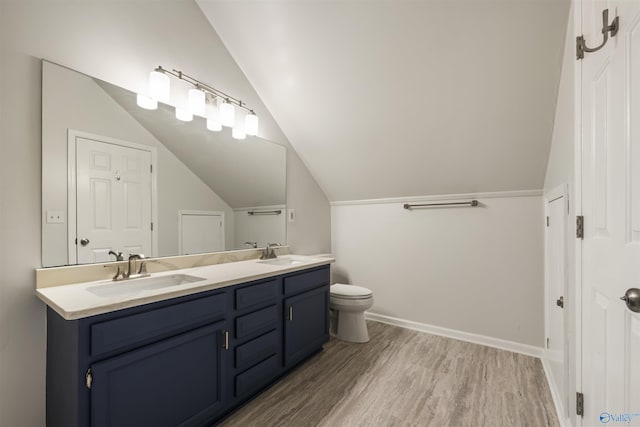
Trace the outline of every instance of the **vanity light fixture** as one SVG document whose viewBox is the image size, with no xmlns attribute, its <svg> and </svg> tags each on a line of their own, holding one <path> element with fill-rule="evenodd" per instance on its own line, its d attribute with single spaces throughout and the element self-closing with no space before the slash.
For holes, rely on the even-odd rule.
<svg viewBox="0 0 640 427">
<path fill-rule="evenodd" d="M 165 74 L 164 70 L 160 67 L 150 73 L 149 82 L 149 89 L 150 97 L 157 101 L 165 103 L 169 103 L 170 99 L 170 79 L 169 75 Z"/>
<path fill-rule="evenodd" d="M 156 110 L 158 106 L 157 102 L 155 99 L 145 96 L 146 95 L 137 94 L 137 105 L 142 108 L 144 109 L 151 110 Z"/>
<path fill-rule="evenodd" d="M 229 101 L 225 99 L 219 107 L 220 119 L 222 125 L 228 127 L 233 127 L 235 122 L 235 110 L 233 105 Z"/>
<path fill-rule="evenodd" d="M 205 92 L 196 87 L 197 88 L 190 89 L 188 93 L 188 100 L 189 110 L 192 114 L 204 117 L 205 115 Z"/>
<path fill-rule="evenodd" d="M 233 127 L 232 136 L 237 139 L 245 139 L 247 135 L 257 135 L 259 122 L 254 110 L 246 106 L 244 102 L 206 84 L 176 69 L 170 71 L 159 65 L 150 75 L 150 95 L 151 101 L 158 101 L 169 104 L 170 92 L 170 77 L 172 76 L 188 83 L 194 87 L 188 91 L 188 109 L 176 107 L 176 116 L 179 120 L 191 121 L 194 114 L 207 119 L 207 128 L 214 131 L 221 130 L 221 126 Z M 236 106 L 249 112 L 244 119 L 244 123 L 238 124 L 235 120 L 235 110 Z M 141 108 L 146 108 L 139 102 Z M 220 106 L 216 108 L 215 101 Z M 212 110 L 215 109 L 215 115 Z"/>
<path fill-rule="evenodd" d="M 245 120 L 245 131 L 247 135 L 249 135 L 256 136 L 258 131 L 258 116 L 251 110 L 249 114 L 246 115 Z"/>
</svg>

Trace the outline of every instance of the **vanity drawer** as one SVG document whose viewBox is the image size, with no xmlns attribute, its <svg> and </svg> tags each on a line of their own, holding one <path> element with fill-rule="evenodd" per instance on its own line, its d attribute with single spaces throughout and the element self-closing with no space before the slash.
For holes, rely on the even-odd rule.
<svg viewBox="0 0 640 427">
<path fill-rule="evenodd" d="M 241 371 L 266 358 L 278 352 L 279 336 L 278 331 L 275 330 L 268 333 L 237 347 L 235 351 L 235 366 L 237 370 Z"/>
<path fill-rule="evenodd" d="M 270 281 L 242 288 L 235 291 L 235 304 L 237 310 L 242 310 L 252 306 L 262 304 L 266 305 L 270 303 L 274 303 L 278 295 L 278 289 L 279 279 Z"/>
<path fill-rule="evenodd" d="M 117 350 L 133 346 L 138 343 L 143 344 L 150 342 L 155 338 L 186 330 L 193 327 L 224 317 L 226 305 L 226 294 L 218 294 L 142 313 L 91 325 L 91 356 L 94 357 Z"/>
<path fill-rule="evenodd" d="M 329 284 L 329 268 L 327 267 L 320 269 L 284 278 L 284 290 L 285 294 L 299 293 L 316 287 Z"/>
<path fill-rule="evenodd" d="M 278 369 L 278 359 L 277 355 L 273 355 L 259 364 L 239 375 L 235 379 L 235 396 L 242 396 L 258 390 L 260 388 L 265 385 L 277 375 Z"/>
<path fill-rule="evenodd" d="M 239 339 L 262 332 L 265 332 L 276 328 L 277 324 L 278 314 L 277 305 L 273 305 L 244 316 L 238 317 L 236 320 L 236 338 Z"/>
</svg>

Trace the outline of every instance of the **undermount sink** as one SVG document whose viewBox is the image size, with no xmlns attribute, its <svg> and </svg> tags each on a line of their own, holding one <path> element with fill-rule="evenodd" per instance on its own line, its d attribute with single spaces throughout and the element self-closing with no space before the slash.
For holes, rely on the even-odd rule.
<svg viewBox="0 0 640 427">
<path fill-rule="evenodd" d="M 139 293 L 143 291 L 153 290 L 205 280 L 204 278 L 182 274 L 174 274 L 163 276 L 142 278 L 108 282 L 108 283 L 94 285 L 87 288 L 88 291 L 96 295 L 105 297 Z"/>
<path fill-rule="evenodd" d="M 286 258 L 282 257 L 284 258 L 278 258 L 258 261 L 258 263 L 267 264 L 278 266 L 283 266 L 290 265 L 290 266 L 303 264 L 307 261 L 294 258 Z"/>
</svg>

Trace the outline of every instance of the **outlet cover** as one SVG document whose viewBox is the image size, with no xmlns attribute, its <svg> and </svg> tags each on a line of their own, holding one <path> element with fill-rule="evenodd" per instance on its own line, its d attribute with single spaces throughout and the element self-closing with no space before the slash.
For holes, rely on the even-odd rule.
<svg viewBox="0 0 640 427">
<path fill-rule="evenodd" d="M 50 210 L 46 212 L 46 223 L 51 224 L 64 224 L 65 220 L 64 211 L 60 210 Z"/>
</svg>

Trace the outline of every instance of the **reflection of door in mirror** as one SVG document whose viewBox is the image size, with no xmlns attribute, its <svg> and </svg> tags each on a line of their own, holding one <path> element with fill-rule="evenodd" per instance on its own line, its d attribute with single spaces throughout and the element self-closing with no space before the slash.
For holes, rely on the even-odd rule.
<svg viewBox="0 0 640 427">
<path fill-rule="evenodd" d="M 152 154 L 149 147 L 142 148 L 130 143 L 93 136 L 89 139 L 74 134 L 76 162 L 75 182 L 77 230 L 76 236 L 69 236 L 74 240 L 75 254 L 70 254 L 72 258 L 76 256 L 79 264 L 110 261 L 109 251 L 122 252 L 126 255 L 135 253 L 153 256 L 152 245 Z M 72 188 L 70 194 L 74 193 Z"/>
<path fill-rule="evenodd" d="M 184 255 L 222 251 L 225 249 L 224 228 L 224 212 L 213 211 L 209 212 L 205 211 L 186 211 L 182 210 L 178 212 L 179 229 L 179 255 Z"/>
</svg>

